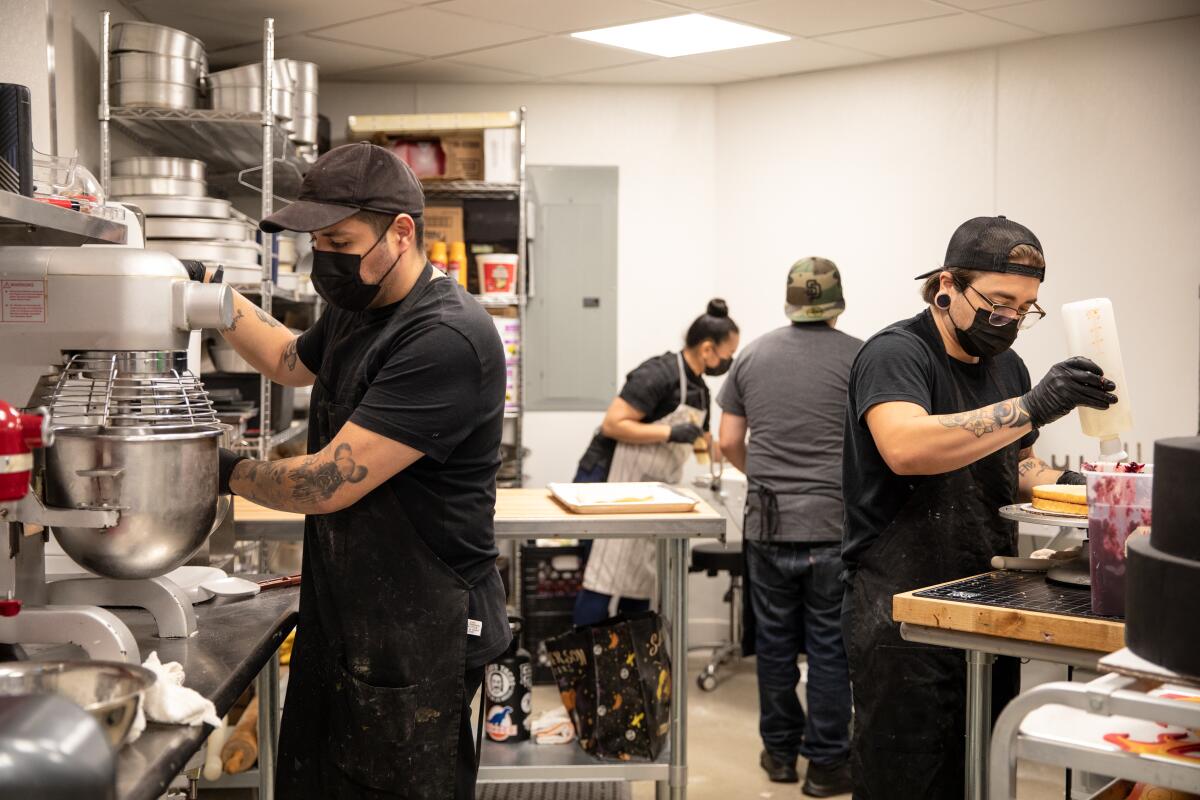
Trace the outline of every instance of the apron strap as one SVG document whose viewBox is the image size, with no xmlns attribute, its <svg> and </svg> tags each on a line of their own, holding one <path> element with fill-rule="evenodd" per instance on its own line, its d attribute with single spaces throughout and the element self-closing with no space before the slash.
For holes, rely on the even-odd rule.
<svg viewBox="0 0 1200 800">
<path fill-rule="evenodd" d="M 679 372 L 680 386 L 680 398 L 679 407 L 687 406 L 687 387 L 686 374 L 682 350 L 676 354 Z"/>
</svg>

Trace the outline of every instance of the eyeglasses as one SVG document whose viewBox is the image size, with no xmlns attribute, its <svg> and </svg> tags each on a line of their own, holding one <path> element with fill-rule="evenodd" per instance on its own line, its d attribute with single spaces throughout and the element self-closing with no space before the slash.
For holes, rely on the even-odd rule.
<svg viewBox="0 0 1200 800">
<path fill-rule="evenodd" d="M 991 313 L 988 319 L 989 324 L 995 327 L 1001 327 L 1016 321 L 1020 330 L 1027 330 L 1031 328 L 1046 316 L 1046 312 L 1035 302 L 1027 312 L 1021 312 L 1014 308 L 996 303 L 972 286 L 966 285 L 987 303 L 991 306 Z"/>
</svg>

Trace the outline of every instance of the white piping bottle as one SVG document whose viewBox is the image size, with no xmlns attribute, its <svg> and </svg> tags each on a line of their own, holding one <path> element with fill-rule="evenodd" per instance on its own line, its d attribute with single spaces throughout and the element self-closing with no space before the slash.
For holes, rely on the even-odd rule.
<svg viewBox="0 0 1200 800">
<path fill-rule="evenodd" d="M 1100 439 L 1100 450 L 1103 461 L 1121 462 L 1128 460 L 1121 437 L 1133 428 L 1131 399 L 1126 381 L 1112 302 L 1106 298 L 1096 298 L 1064 304 L 1062 310 L 1070 355 L 1087 357 L 1100 366 L 1106 377 L 1117 385 L 1113 393 L 1120 401 L 1105 411 L 1083 407 L 1078 409 L 1083 434 Z"/>
</svg>

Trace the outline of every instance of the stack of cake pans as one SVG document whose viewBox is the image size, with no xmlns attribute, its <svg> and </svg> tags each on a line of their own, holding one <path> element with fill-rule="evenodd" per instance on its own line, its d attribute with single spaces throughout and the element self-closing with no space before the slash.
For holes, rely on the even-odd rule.
<svg viewBox="0 0 1200 800">
<path fill-rule="evenodd" d="M 199 39 L 181 30 L 139 21 L 116 23 L 112 28 L 110 67 L 110 102 L 117 107 L 149 107 L 179 109 L 197 109 L 200 84 L 207 74 L 207 60 L 203 44 Z"/>
</svg>

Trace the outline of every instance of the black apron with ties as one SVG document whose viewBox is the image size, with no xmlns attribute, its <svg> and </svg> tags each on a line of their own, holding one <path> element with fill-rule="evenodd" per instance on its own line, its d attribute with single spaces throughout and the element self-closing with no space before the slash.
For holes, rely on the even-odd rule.
<svg viewBox="0 0 1200 800">
<path fill-rule="evenodd" d="M 281 798 L 402 798 L 414 800 L 451 800 L 455 790 L 455 769 L 462 709 L 469 585 L 428 548 L 405 509 L 431 501 L 404 482 L 389 480 L 347 509 L 335 513 L 306 516 L 298 631 L 292 657 L 279 749 L 276 795 Z M 369 351 L 336 386 L 328 386 L 328 357 L 313 388 L 309 452 L 318 452 L 335 436 L 362 398 L 380 361 Z M 404 305 L 427 284 L 427 275 L 395 312 L 404 315 Z"/>
<path fill-rule="evenodd" d="M 1018 488 L 1018 441 L 964 468 L 942 475 L 912 478 L 916 488 L 907 503 L 864 554 L 847 592 L 844 620 L 855 706 L 852 760 L 855 800 L 960 800 L 964 793 L 966 664 L 962 651 L 904 641 L 892 616 L 892 595 L 989 571 L 992 555 L 1016 555 L 1016 524 L 1000 518 L 997 509 L 1016 500 Z M 1001 657 L 993 667 L 993 719 L 1019 689 L 1019 661 Z M 950 368 L 958 409 L 934 409 L 934 413 L 952 413 L 990 404 L 973 402 Z M 949 359 L 931 317 L 919 332 L 936 357 Z"/>
</svg>

